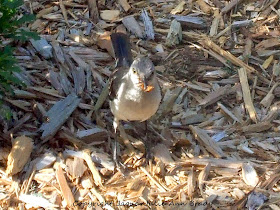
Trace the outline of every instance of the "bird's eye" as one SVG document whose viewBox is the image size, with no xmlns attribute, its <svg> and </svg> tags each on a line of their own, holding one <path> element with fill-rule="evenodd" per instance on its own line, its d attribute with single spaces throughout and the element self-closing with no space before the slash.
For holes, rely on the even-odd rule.
<svg viewBox="0 0 280 210">
<path fill-rule="evenodd" d="M 132 70 L 135 75 L 137 72 L 135 68 L 132 69 Z"/>
</svg>

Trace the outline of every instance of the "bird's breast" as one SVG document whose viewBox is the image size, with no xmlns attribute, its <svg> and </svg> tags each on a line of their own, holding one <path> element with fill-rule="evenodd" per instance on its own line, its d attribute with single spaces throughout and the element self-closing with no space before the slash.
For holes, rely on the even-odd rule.
<svg viewBox="0 0 280 210">
<path fill-rule="evenodd" d="M 152 91 L 148 92 L 144 92 L 139 88 L 130 88 L 126 87 L 123 83 L 119 88 L 117 96 L 110 104 L 112 113 L 120 120 L 129 121 L 144 121 L 148 119 L 155 114 L 159 106 L 161 99 L 161 94 L 160 89 L 158 83 L 156 83 L 155 87 Z"/>
</svg>

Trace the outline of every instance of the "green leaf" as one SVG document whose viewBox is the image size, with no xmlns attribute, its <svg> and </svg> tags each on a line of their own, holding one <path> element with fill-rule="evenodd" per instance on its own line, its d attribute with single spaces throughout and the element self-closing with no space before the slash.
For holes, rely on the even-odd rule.
<svg viewBox="0 0 280 210">
<path fill-rule="evenodd" d="M 10 120 L 12 116 L 12 112 L 11 111 L 8 107 L 4 107 L 3 104 L 3 103 L 0 99 L 1 104 L 0 102 L 0 115 L 7 120 Z"/>
<path fill-rule="evenodd" d="M 15 9 L 21 6 L 21 4 L 22 6 L 24 2 L 21 0 L 4 0 L 2 4 L 4 4 L 2 5 L 11 9 Z"/>
<path fill-rule="evenodd" d="M 30 14 L 31 15 L 24 15 L 19 19 L 15 21 L 15 25 L 22 25 L 22 24 L 34 21 L 36 19 L 34 15 Z"/>
<path fill-rule="evenodd" d="M 0 15 L 1 13 L 0 22 L 0 33 L 1 37 L 10 38 L 15 40 L 26 41 L 31 38 L 36 40 L 41 39 L 37 33 L 25 30 L 26 24 L 31 22 L 35 20 L 35 16 L 30 14 L 23 14 L 19 19 L 18 17 L 19 11 L 19 7 L 23 5 L 23 0 L 0 0 Z M 2 47 L 2 39 L 0 39 L 0 102 L 2 97 L 9 93 L 13 93 L 11 88 L 14 86 L 24 86 L 25 84 L 17 77 L 15 73 L 22 71 L 17 64 L 17 60 L 13 55 L 14 48 L 8 46 Z"/>
</svg>

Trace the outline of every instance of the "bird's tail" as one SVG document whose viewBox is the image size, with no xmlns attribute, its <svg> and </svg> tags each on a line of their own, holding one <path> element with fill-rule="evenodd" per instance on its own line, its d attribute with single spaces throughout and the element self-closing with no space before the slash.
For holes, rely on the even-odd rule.
<svg viewBox="0 0 280 210">
<path fill-rule="evenodd" d="M 131 46 L 130 44 L 128 35 L 123 33 L 115 33 L 111 34 L 111 39 L 115 55 L 115 56 L 117 60 L 117 65 L 118 67 L 123 66 L 129 67 L 132 63 L 132 57 Z"/>
</svg>

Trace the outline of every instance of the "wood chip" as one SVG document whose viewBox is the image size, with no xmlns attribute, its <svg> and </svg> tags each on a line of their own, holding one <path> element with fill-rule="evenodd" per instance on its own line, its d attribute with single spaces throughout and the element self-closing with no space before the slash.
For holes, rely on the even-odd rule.
<svg viewBox="0 0 280 210">
<path fill-rule="evenodd" d="M 151 175 L 145 168 L 141 167 L 140 168 L 144 173 L 144 175 L 145 173 L 152 182 L 154 184 L 158 187 L 159 191 L 164 192 L 166 192 L 166 190 L 156 179 L 151 176 Z"/>
<path fill-rule="evenodd" d="M 202 11 L 207 14 L 210 14 L 212 9 L 204 0 L 197 0 L 197 3 Z"/>
<path fill-rule="evenodd" d="M 241 85 L 243 94 L 243 98 L 245 105 L 246 108 L 248 112 L 251 119 L 252 120 L 255 122 L 257 122 L 257 118 L 256 113 L 253 102 L 252 100 L 250 91 L 247 76 L 247 74 L 244 68 L 240 68 L 239 70 L 238 68 L 238 72 Z"/>
<path fill-rule="evenodd" d="M 69 117 L 72 113 L 77 107 L 80 102 L 80 100 L 75 94 L 71 94 L 64 99 L 58 102 L 47 112 L 48 122 L 43 124 L 40 129 L 41 130 L 43 131 L 41 138 L 44 140 L 48 140 L 56 134 L 56 133 Z"/>
<path fill-rule="evenodd" d="M 103 49 L 106 49 L 112 57 L 116 57 L 115 56 L 112 45 L 110 35 L 112 34 L 109 32 L 105 32 L 99 36 L 97 42 L 98 46 Z"/>
<path fill-rule="evenodd" d="M 103 20 L 108 21 L 115 21 L 119 18 L 120 12 L 119 10 L 101 10 L 100 12 L 100 16 Z"/>
<path fill-rule="evenodd" d="M 252 51 L 253 42 L 251 38 L 247 38 L 246 41 L 245 47 L 243 55 L 244 59 L 245 62 L 248 63 L 248 60 L 251 55 Z"/>
<path fill-rule="evenodd" d="M 74 197 L 70 188 L 65 177 L 62 169 L 60 165 L 58 165 L 58 167 L 56 171 L 56 177 L 58 184 L 59 184 L 62 195 L 66 202 L 68 207 L 72 207 L 75 201 Z"/>
<path fill-rule="evenodd" d="M 66 161 L 67 171 L 71 176 L 73 178 L 77 178 L 82 177 L 87 168 L 86 167 L 84 164 L 84 163 L 83 159 L 76 157 L 74 157 L 74 160 L 68 159 Z"/>
<path fill-rule="evenodd" d="M 87 164 L 92 174 L 94 182 L 96 186 L 102 186 L 102 179 L 93 161 L 92 160 L 88 150 L 84 150 L 86 151 L 83 151 L 83 157 Z"/>
<path fill-rule="evenodd" d="M 8 159 L 6 171 L 7 176 L 8 175 L 12 175 L 16 174 L 22 170 L 26 163 L 27 163 L 33 149 L 33 141 L 31 138 L 24 136 L 20 136 L 13 140 L 13 144 L 12 149 L 9 154 Z"/>
<path fill-rule="evenodd" d="M 228 109 L 222 104 L 220 103 L 218 103 L 218 105 L 224 113 L 235 121 L 240 123 L 241 121 Z"/>
<path fill-rule="evenodd" d="M 108 134 L 106 130 L 96 127 L 96 128 L 89 129 L 85 130 L 78 131 L 76 135 L 77 135 L 77 137 L 81 139 L 86 143 L 91 143 L 95 141 L 103 141 L 107 140 L 108 136 Z"/>
<path fill-rule="evenodd" d="M 88 0 L 88 5 L 89 13 L 90 17 L 94 23 L 97 23 L 99 19 L 99 13 L 97 5 L 97 2 L 99 1 L 95 0 Z M 82 4 L 81 6 L 83 6 Z"/>
<path fill-rule="evenodd" d="M 123 9 L 127 12 L 131 7 L 127 0 L 118 0 Z"/>
<path fill-rule="evenodd" d="M 52 58 L 53 56 L 52 51 L 52 47 L 45 39 L 41 38 L 40 40 L 34 40 L 32 39 L 30 40 L 35 49 L 46 59 Z"/>
<path fill-rule="evenodd" d="M 123 18 L 122 22 L 127 29 L 129 31 L 135 35 L 139 38 L 143 39 L 144 37 L 145 39 L 145 34 L 143 30 L 139 24 L 134 17 L 135 16 L 127 16 Z"/>
<path fill-rule="evenodd" d="M 37 170 L 41 170 L 48 167 L 53 164 L 56 160 L 56 157 L 51 153 L 47 153 L 41 158 L 40 158 L 36 164 L 36 168 Z"/>
<path fill-rule="evenodd" d="M 196 187 L 196 178 L 195 180 L 196 175 L 195 177 L 194 167 L 192 167 L 190 172 L 188 176 L 188 186 L 187 184 L 188 190 L 188 195 L 191 199 L 193 198 Z"/>
<path fill-rule="evenodd" d="M 261 122 L 259 123 L 246 126 L 243 126 L 242 129 L 243 132 L 249 132 L 247 133 L 256 132 L 260 132 L 268 130 L 272 127 L 272 124 L 269 122 Z"/>
<path fill-rule="evenodd" d="M 260 104 L 265 107 L 267 108 L 271 106 L 269 105 L 271 105 L 273 100 L 275 97 L 273 93 L 276 88 L 277 88 L 279 84 L 280 83 L 276 82 L 265 97 L 261 100 Z"/>
<path fill-rule="evenodd" d="M 215 103 L 224 97 L 229 93 L 230 93 L 231 86 L 227 85 L 226 86 L 218 88 L 218 89 L 213 92 L 209 93 L 200 103 L 201 106 L 205 106 L 206 107 L 214 103 Z"/>
<path fill-rule="evenodd" d="M 147 38 L 149 40 L 154 40 L 155 36 L 154 31 L 153 24 L 149 16 L 147 11 L 144 9 L 143 8 L 141 15 L 141 19 L 143 20 L 145 28 L 145 38 Z"/>
<path fill-rule="evenodd" d="M 41 10 L 40 11 L 36 16 L 37 19 L 38 17 L 38 19 L 44 15 L 48 14 L 54 11 L 56 9 L 54 8 L 56 7 L 52 6 Z"/>
<path fill-rule="evenodd" d="M 222 49 L 208 38 L 206 38 L 200 41 L 200 43 L 206 47 L 209 48 L 213 50 L 224 57 L 228 60 L 232 62 L 232 63 L 245 69 L 249 72 L 255 72 L 259 77 L 265 81 L 267 81 L 267 79 L 266 79 L 256 71 L 253 67 L 249 66 L 239 59 L 234 56 L 229 52 Z"/>
<path fill-rule="evenodd" d="M 170 13 L 174 15 L 178 13 L 181 13 L 184 9 L 184 5 L 187 3 L 184 1 L 182 1 L 173 9 L 172 10 Z"/>
<path fill-rule="evenodd" d="M 259 178 L 257 174 L 257 173 L 253 167 L 250 163 L 246 163 L 248 164 L 243 164 L 242 169 L 242 176 L 245 183 L 250 186 L 254 187 L 258 184 L 259 180 Z"/>
<path fill-rule="evenodd" d="M 242 27 L 246 27 L 253 23 L 253 21 L 251 20 L 243 20 L 239 21 L 234 21 L 231 26 L 233 29 L 241 28 Z"/>
<path fill-rule="evenodd" d="M 204 181 L 207 181 L 210 171 L 211 167 L 211 165 L 209 162 L 200 173 L 198 177 L 198 183 L 201 195 L 203 195 L 203 189 L 205 184 Z"/>
<path fill-rule="evenodd" d="M 209 36 L 212 37 L 216 35 L 218 30 L 218 28 L 221 17 L 219 10 L 215 10 L 214 13 L 214 18 L 212 22 L 212 24 L 210 30 Z M 201 1 L 205 2 L 203 0 Z"/>
<path fill-rule="evenodd" d="M 263 193 L 259 192 L 254 192 L 253 190 L 253 192 L 249 194 L 246 205 L 248 208 L 249 209 L 255 209 L 262 205 L 267 199 L 267 198 Z"/>
<path fill-rule="evenodd" d="M 59 206 L 52 203 L 48 200 L 46 198 L 35 195 L 22 194 L 19 196 L 19 200 L 25 203 L 30 207 L 37 208 L 41 207 L 42 208 L 51 209 L 58 208 Z"/>
<path fill-rule="evenodd" d="M 62 0 L 59 0 L 59 4 L 62 11 L 63 16 L 65 20 L 65 21 L 69 27 L 68 17 L 67 16 L 67 12 L 65 8 L 64 4 Z"/>
<path fill-rule="evenodd" d="M 238 4 L 242 2 L 242 0 L 231 0 L 230 3 L 225 6 L 221 11 L 221 12 L 225 14 L 226 13 L 228 12 L 234 7 Z"/>
<path fill-rule="evenodd" d="M 163 114 L 165 114 L 171 111 L 173 107 L 175 101 L 179 95 L 182 89 L 181 87 L 177 87 L 176 89 L 171 92 L 167 92 L 163 99 L 163 101 L 159 109 L 162 113 Z"/>
<path fill-rule="evenodd" d="M 221 158 L 219 157 L 224 157 L 225 155 L 224 153 L 214 140 L 203 130 L 197 127 L 190 125 L 190 128 L 193 133 L 195 137 L 199 142 L 202 146 L 203 146 L 211 153 L 216 157 Z"/>
<path fill-rule="evenodd" d="M 203 122 L 206 120 L 205 116 L 202 114 L 196 114 L 188 116 L 184 119 L 182 120 L 181 120 L 184 125 L 195 124 Z"/>
<path fill-rule="evenodd" d="M 160 160 L 164 162 L 162 163 L 170 164 L 174 163 L 174 162 L 171 157 L 170 153 L 167 147 L 163 144 L 157 144 L 154 148 L 154 156 Z"/>
<path fill-rule="evenodd" d="M 181 26 L 183 29 L 188 28 L 192 28 L 203 29 L 207 28 L 207 25 L 204 19 L 200 17 L 186 16 L 176 15 L 171 16 L 174 17 L 177 21 L 181 23 Z"/>
<path fill-rule="evenodd" d="M 174 19 L 171 23 L 171 24 L 167 37 L 166 41 L 166 45 L 171 46 L 179 44 L 182 40 L 182 30 L 181 25 L 178 21 Z"/>
<path fill-rule="evenodd" d="M 262 189 L 271 190 L 274 186 L 280 179 L 280 168 L 278 165 L 273 171 L 272 175 L 270 175 L 270 177 L 262 183 L 261 182 L 261 187 Z"/>
</svg>

